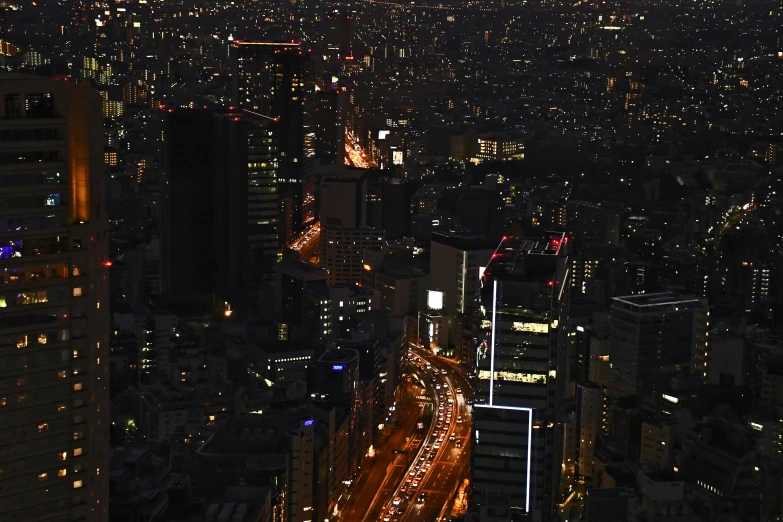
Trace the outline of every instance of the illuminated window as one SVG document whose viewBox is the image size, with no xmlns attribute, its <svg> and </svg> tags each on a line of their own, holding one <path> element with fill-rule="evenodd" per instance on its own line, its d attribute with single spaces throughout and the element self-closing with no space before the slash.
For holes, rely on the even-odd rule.
<svg viewBox="0 0 783 522">
<path fill-rule="evenodd" d="M 74 457 L 81 456 L 83 452 L 82 448 L 75 448 L 73 451 L 73 453 Z"/>
<path fill-rule="evenodd" d="M 78 489 L 82 487 L 83 485 L 83 481 L 81 480 L 77 480 L 73 482 L 73 489 Z"/>
<path fill-rule="evenodd" d="M 62 452 L 58 454 L 58 457 L 60 461 L 64 461 L 67 460 L 67 452 Z"/>
<path fill-rule="evenodd" d="M 38 425 L 38 428 L 39 432 L 43 432 L 48 430 L 49 426 L 48 427 L 48 423 L 42 423 Z"/>
<path fill-rule="evenodd" d="M 65 469 L 61 469 L 59 470 L 58 471 L 58 477 L 65 477 L 67 474 L 67 470 Z"/>
<path fill-rule="evenodd" d="M 68 378 L 67 377 L 67 372 L 64 370 L 60 370 L 62 371 L 58 371 L 58 377 L 62 379 Z"/>
<path fill-rule="evenodd" d="M 82 296 L 82 288 L 80 287 L 75 287 L 77 288 L 73 288 L 73 295 L 74 297 L 78 297 Z"/>
<path fill-rule="evenodd" d="M 28 339 L 26 335 L 22 335 L 24 336 L 19 336 L 17 339 L 17 348 L 22 348 L 27 347 L 28 343 Z"/>
<path fill-rule="evenodd" d="M 38 480 L 40 481 L 44 481 L 47 479 L 48 475 L 47 473 L 42 473 L 38 474 Z"/>
<path fill-rule="evenodd" d="M 41 344 L 47 344 L 48 338 L 46 333 L 40 333 L 38 336 L 38 343 Z"/>
<path fill-rule="evenodd" d="M 73 390 L 76 391 L 80 391 L 84 388 L 83 387 L 82 383 L 75 383 L 73 387 Z"/>
<path fill-rule="evenodd" d="M 38 291 L 22 292 L 18 294 L 17 299 L 17 304 L 24 305 L 43 303 L 48 302 L 47 291 L 45 290 L 40 290 Z"/>
</svg>

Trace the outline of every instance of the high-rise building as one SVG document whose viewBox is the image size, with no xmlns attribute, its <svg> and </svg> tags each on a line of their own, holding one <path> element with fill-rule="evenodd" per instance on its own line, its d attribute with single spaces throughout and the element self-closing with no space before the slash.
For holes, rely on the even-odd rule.
<svg viewBox="0 0 783 522">
<path fill-rule="evenodd" d="M 430 267 L 438 267 L 430 275 L 432 288 L 444 292 L 444 310 L 447 315 L 453 316 L 464 313 L 471 313 L 475 305 L 475 296 L 480 286 L 480 278 L 483 271 L 488 265 L 497 247 L 497 241 L 479 236 L 464 236 L 456 234 L 442 233 L 434 233 L 431 240 L 430 259 Z"/>
<path fill-rule="evenodd" d="M 205 296 L 222 301 L 227 313 L 236 313 L 242 316 L 258 316 L 263 303 L 270 303 L 273 271 L 278 255 L 277 147 L 272 120 L 249 111 L 216 112 L 205 110 L 177 109 L 167 114 L 164 136 L 164 165 L 162 219 L 162 275 L 164 292 L 177 296 Z"/>
<path fill-rule="evenodd" d="M 322 252 L 322 266 L 328 270 L 327 284 L 331 286 L 344 284 L 351 285 L 358 285 L 361 281 L 365 263 L 363 262 L 365 253 L 371 251 L 379 251 L 383 249 L 385 244 L 383 231 L 369 228 L 357 229 L 329 228 L 323 228 L 321 234 Z"/>
<path fill-rule="evenodd" d="M 290 250 L 285 252 L 282 259 L 275 267 L 275 292 L 276 298 L 275 315 L 279 321 L 279 340 L 294 340 L 318 338 L 322 330 L 319 326 L 325 314 L 320 313 L 320 306 L 310 307 L 311 302 L 308 298 L 307 294 L 322 287 L 325 291 L 325 284 L 327 277 L 327 271 L 312 264 L 300 260 L 296 252 Z M 317 299 L 314 303 L 319 306 L 324 299 Z M 311 315 L 315 315 L 315 320 L 311 320 Z M 320 296 L 325 292 L 317 292 Z"/>
<path fill-rule="evenodd" d="M 366 182 L 363 172 L 359 171 L 356 176 L 349 176 L 325 178 L 321 184 L 319 211 L 321 222 L 321 265 L 329 271 L 327 284 L 331 286 L 344 284 L 353 285 L 361 284 L 363 273 L 365 269 L 365 251 L 381 251 L 385 243 L 384 231 L 366 226 L 367 215 L 366 200 Z"/>
<path fill-rule="evenodd" d="M 366 227 L 367 204 L 366 199 L 367 185 L 365 176 L 362 171 L 357 171 L 355 176 L 326 177 L 321 181 L 319 210 L 322 228 L 332 228 L 337 227 L 351 229 Z"/>
<path fill-rule="evenodd" d="M 312 164 L 314 159 L 315 133 L 313 128 L 314 96 L 315 86 L 310 52 L 295 42 L 256 42 L 243 41 L 235 42 L 237 61 L 237 105 L 241 108 L 273 118 L 277 123 L 274 127 L 279 148 L 279 173 L 278 180 L 279 194 L 283 204 L 291 215 L 290 228 L 281 227 L 281 236 L 286 244 L 302 229 L 303 223 L 315 215 L 314 200 L 315 184 L 312 178 Z M 285 225 L 287 220 L 281 220 L 281 225 Z"/>
<path fill-rule="evenodd" d="M 538 239 L 503 239 L 483 273 L 477 302 L 478 329 L 476 355 L 477 380 L 473 421 L 472 468 L 472 506 L 482 522 L 535 519 L 553 512 L 560 498 L 560 475 L 562 463 L 564 403 L 567 366 L 567 331 L 569 303 L 568 238 L 562 233 L 551 232 Z"/>
<path fill-rule="evenodd" d="M 709 308 L 706 299 L 666 292 L 665 293 L 636 295 L 614 298 L 610 311 L 610 340 L 609 360 L 611 367 L 609 378 L 609 393 L 614 396 L 633 395 L 640 401 L 653 398 L 668 388 L 672 376 L 682 373 L 696 373 L 707 383 L 710 352 L 708 340 Z"/>
<path fill-rule="evenodd" d="M 351 15 L 349 11 L 345 10 L 335 10 L 328 15 L 327 20 L 326 42 L 327 48 L 327 55 L 330 61 L 339 61 L 344 60 L 351 55 Z"/>
<path fill-rule="evenodd" d="M 578 449 L 579 474 L 583 477 L 591 477 L 593 473 L 593 460 L 596 440 L 598 435 L 604 431 L 605 425 L 605 393 L 603 387 L 593 382 L 586 382 L 578 385 L 577 393 L 579 441 Z"/>
<path fill-rule="evenodd" d="M 103 136 L 100 95 L 85 85 L 75 86 L 65 82 L 17 74 L 0 75 L 0 185 L 2 189 L 0 275 L 6 290 L 0 297 L 0 388 L 0 520 L 28 521 L 53 520 L 108 521 L 109 473 L 109 367 L 108 222 L 103 190 Z"/>
<path fill-rule="evenodd" d="M 410 200 L 414 190 L 413 183 L 402 178 L 390 177 L 383 177 L 370 180 L 367 192 L 367 225 L 377 228 L 384 228 L 387 240 L 392 241 L 406 237 L 410 237 Z"/>
<path fill-rule="evenodd" d="M 623 209 L 621 205 L 605 203 L 595 203 L 579 200 L 570 200 L 566 205 L 567 219 L 569 227 L 579 241 L 618 244 L 620 233 L 620 220 Z"/>
<path fill-rule="evenodd" d="M 315 155 L 320 164 L 343 164 L 345 156 L 345 120 L 347 105 L 347 94 L 342 90 L 326 90 L 322 89 L 315 92 L 315 114 L 313 120 L 315 139 Z"/>
</svg>

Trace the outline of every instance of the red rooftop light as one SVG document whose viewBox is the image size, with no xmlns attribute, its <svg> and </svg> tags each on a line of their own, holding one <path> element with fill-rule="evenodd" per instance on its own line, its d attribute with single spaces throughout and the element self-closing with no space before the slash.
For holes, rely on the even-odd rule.
<svg viewBox="0 0 783 522">
<path fill-rule="evenodd" d="M 548 283 L 549 286 L 554 286 L 554 281 L 551 281 L 551 279 Z"/>
<path fill-rule="evenodd" d="M 108 260 L 102 263 L 104 267 L 111 267 L 113 263 L 112 262 L 111 260 Z"/>
</svg>

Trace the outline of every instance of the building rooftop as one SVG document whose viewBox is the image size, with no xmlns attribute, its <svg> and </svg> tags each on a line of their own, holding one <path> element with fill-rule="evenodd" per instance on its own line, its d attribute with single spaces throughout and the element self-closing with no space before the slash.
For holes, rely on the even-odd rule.
<svg viewBox="0 0 783 522">
<path fill-rule="evenodd" d="M 331 363 L 346 363 L 356 361 L 359 356 L 358 352 L 353 349 L 329 348 L 319 357 L 318 362 Z"/>
<path fill-rule="evenodd" d="M 465 251 L 488 250 L 493 250 L 497 248 L 498 244 L 497 240 L 479 236 L 464 235 L 445 232 L 436 232 L 432 234 L 432 242 L 437 243 L 461 250 Z"/>
<path fill-rule="evenodd" d="M 290 436 L 297 435 L 302 426 L 310 426 L 314 423 L 327 422 L 329 413 L 311 406 L 307 406 L 299 408 L 284 410 L 271 409 L 261 414 L 240 415 L 227 420 L 197 451 L 200 455 L 223 456 L 246 456 L 255 458 L 254 466 L 275 468 L 279 465 L 285 466 Z"/>
<path fill-rule="evenodd" d="M 484 273 L 484 277 L 490 277 L 502 280 L 515 280 L 543 282 L 548 280 L 551 286 L 555 284 L 558 268 L 557 259 L 567 253 L 564 247 L 569 239 L 564 232 L 547 232 L 538 238 L 516 238 L 504 237 L 491 259 L 489 264 Z"/>
<path fill-rule="evenodd" d="M 635 494 L 632 489 L 626 488 L 619 487 L 615 488 L 600 488 L 588 489 L 586 493 L 588 498 L 600 499 L 621 498 L 619 497 L 636 498 Z"/>
<path fill-rule="evenodd" d="M 633 295 L 613 298 L 614 305 L 627 309 L 639 312 L 653 312 L 668 309 L 686 308 L 690 309 L 704 307 L 706 306 L 703 300 L 695 296 L 678 294 L 671 292 L 664 292 L 660 293 Z"/>
</svg>

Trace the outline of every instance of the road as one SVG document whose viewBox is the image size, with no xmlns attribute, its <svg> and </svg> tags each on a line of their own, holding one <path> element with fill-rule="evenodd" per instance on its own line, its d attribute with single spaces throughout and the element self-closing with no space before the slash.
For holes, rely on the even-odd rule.
<svg viewBox="0 0 783 522">
<path fill-rule="evenodd" d="M 345 160 L 346 164 L 361 168 L 369 168 L 375 166 L 373 162 L 365 153 L 361 148 L 356 138 L 351 133 L 346 133 L 345 139 L 346 155 Z"/>
<path fill-rule="evenodd" d="M 300 257 L 303 261 L 310 261 L 313 257 L 317 255 L 317 251 L 320 240 L 320 222 L 316 222 L 309 227 L 297 238 L 289 244 L 289 248 L 299 253 Z"/>
<path fill-rule="evenodd" d="M 421 430 L 417 429 L 423 405 L 405 398 L 418 395 L 420 388 L 403 390 L 403 398 L 400 405 L 403 408 L 398 421 L 400 428 L 393 427 L 387 439 L 379 442 L 375 456 L 371 462 L 365 464 L 355 484 L 351 487 L 349 498 L 340 511 L 339 520 L 346 522 L 358 522 L 377 519 L 385 503 L 391 500 L 391 495 L 402 478 L 408 464 L 406 455 L 395 453 L 395 451 L 406 449 L 412 454 L 421 440 Z"/>
<path fill-rule="evenodd" d="M 462 370 L 455 364 L 419 349 L 414 349 L 414 353 L 424 358 L 435 369 L 448 372 L 444 377 L 448 388 L 455 398 L 452 414 L 453 418 L 462 418 L 462 423 L 452 422 L 449 431 L 449 436 L 445 439 L 446 443 L 434 461 L 430 473 L 426 476 L 421 489 L 426 496 L 425 503 L 411 505 L 401 518 L 401 522 L 434 522 L 442 520 L 451 512 L 451 505 L 460 483 L 469 475 L 469 460 L 471 437 L 470 407 L 466 402 L 471 397 L 472 389 Z M 455 441 L 449 441 L 451 434 L 455 437 Z M 461 444 L 461 448 L 455 447 L 458 440 Z M 462 393 L 456 393 L 457 388 Z"/>
<path fill-rule="evenodd" d="M 380 518 L 367 519 L 382 522 L 434 522 L 446 519 L 451 511 L 452 501 L 460 485 L 468 474 L 470 435 L 470 407 L 467 403 L 471 389 L 463 371 L 456 365 L 438 357 L 420 347 L 411 347 L 411 361 L 417 367 L 413 372 L 435 395 L 434 407 L 437 414 L 424 446 L 411 464 L 404 481 L 398 485 L 390 502 L 386 502 Z"/>
</svg>

